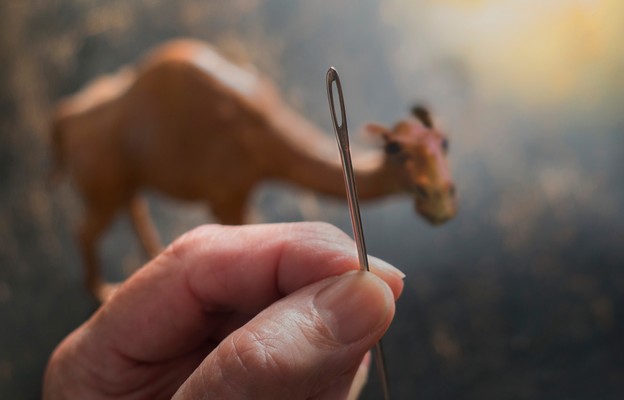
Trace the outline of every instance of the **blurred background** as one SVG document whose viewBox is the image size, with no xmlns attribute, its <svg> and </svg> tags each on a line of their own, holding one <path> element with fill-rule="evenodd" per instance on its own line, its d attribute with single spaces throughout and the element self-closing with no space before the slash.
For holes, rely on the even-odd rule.
<svg viewBox="0 0 624 400">
<path fill-rule="evenodd" d="M 459 194 L 460 212 L 452 222 L 433 229 L 415 214 L 410 197 L 397 196 L 365 204 L 362 210 L 369 252 L 404 269 L 407 284 L 385 342 L 394 399 L 624 399 L 624 89 L 624 3 L 618 0 L 552 0 L 547 2 L 516 0 L 341 0 L 255 0 L 208 1 L 191 0 L 3 0 L 0 7 L 0 399 L 37 399 L 46 359 L 57 343 L 93 313 L 97 306 L 83 287 L 81 262 L 71 233 L 80 211 L 80 201 L 68 183 L 52 188 L 46 179 L 50 163 L 49 111 L 60 97 L 74 92 L 91 79 L 135 61 L 145 50 L 171 37 L 190 36 L 210 42 L 235 61 L 251 62 L 276 83 L 289 103 L 332 135 L 324 83 L 326 67 L 334 64 L 341 73 L 352 134 L 366 122 L 394 123 L 416 102 L 428 103 L 451 138 L 450 159 Z M 264 222 L 326 220 L 351 233 L 346 204 L 280 183 L 266 183 L 254 195 L 252 207 L 255 220 Z M 145 261 L 125 215 L 117 220 L 100 249 L 108 278 L 120 279 Z M 148 193 L 155 221 L 166 243 L 194 226 L 215 220 L 203 207 Z M 375 374 L 362 398 L 381 398 Z"/>
</svg>

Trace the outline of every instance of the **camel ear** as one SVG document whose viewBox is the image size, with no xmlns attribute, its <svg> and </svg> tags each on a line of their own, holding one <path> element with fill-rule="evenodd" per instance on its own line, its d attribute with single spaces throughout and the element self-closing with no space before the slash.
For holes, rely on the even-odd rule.
<svg viewBox="0 0 624 400">
<path fill-rule="evenodd" d="M 381 136 L 385 141 L 389 140 L 390 134 L 391 133 L 389 129 L 381 125 L 374 123 L 369 123 L 364 126 L 364 130 L 370 134 L 371 134 L 375 136 Z"/>
<path fill-rule="evenodd" d="M 411 111 L 414 116 L 422 122 L 424 126 L 428 128 L 432 128 L 433 126 L 431 116 L 427 108 L 421 105 L 417 105 L 413 107 L 412 107 Z"/>
<path fill-rule="evenodd" d="M 400 156 L 403 150 L 401 144 L 395 140 L 391 136 L 392 132 L 387 128 L 378 124 L 371 123 L 366 125 L 365 128 L 366 131 L 376 136 L 381 136 L 385 142 L 384 151 L 390 156 Z"/>
</svg>

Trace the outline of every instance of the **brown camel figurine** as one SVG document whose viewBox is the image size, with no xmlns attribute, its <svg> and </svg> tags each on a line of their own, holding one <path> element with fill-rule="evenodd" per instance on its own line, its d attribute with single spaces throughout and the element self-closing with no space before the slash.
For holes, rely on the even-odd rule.
<svg viewBox="0 0 624 400">
<path fill-rule="evenodd" d="M 219 222 L 225 224 L 242 224 L 249 195 L 259 182 L 272 179 L 285 181 L 314 191 L 344 199 L 345 189 L 336 144 L 329 136 L 296 112 L 283 101 L 273 84 L 256 73 L 253 69 L 232 64 L 205 43 L 189 40 L 176 40 L 156 48 L 135 67 L 128 67 L 114 75 L 100 78 L 76 94 L 61 101 L 55 111 L 53 123 L 53 145 L 57 164 L 55 172 L 65 170 L 84 200 L 85 212 L 79 226 L 78 236 L 85 267 L 87 288 L 101 300 L 107 299 L 111 287 L 102 281 L 97 251 L 98 240 L 120 210 L 128 210 L 139 238 L 147 253 L 153 256 L 162 248 L 139 191 L 148 187 L 178 199 L 205 202 Z M 356 158 L 354 164 L 359 194 L 363 200 L 404 192 L 413 192 L 418 212 L 432 224 L 441 224 L 456 213 L 454 189 L 446 158 L 448 142 L 445 136 L 434 128 L 429 113 L 423 108 L 415 108 L 411 116 L 390 129 L 370 124 L 367 129 L 385 140 L 385 151 Z"/>
</svg>

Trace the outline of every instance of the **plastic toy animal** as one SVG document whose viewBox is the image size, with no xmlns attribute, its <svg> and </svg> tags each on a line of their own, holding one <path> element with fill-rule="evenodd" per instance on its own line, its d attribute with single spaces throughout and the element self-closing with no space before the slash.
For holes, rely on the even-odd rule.
<svg viewBox="0 0 624 400">
<path fill-rule="evenodd" d="M 150 188 L 178 199 L 204 202 L 221 224 L 243 224 L 247 200 L 253 189 L 264 180 L 281 180 L 321 193 L 343 199 L 345 195 L 342 171 L 335 142 L 318 128 L 296 112 L 283 101 L 273 84 L 250 68 L 233 65 L 205 43 L 189 40 L 176 40 L 156 48 L 135 67 L 129 67 L 113 75 L 97 79 L 75 95 L 61 101 L 55 111 L 52 130 L 57 173 L 65 170 L 84 200 L 85 211 L 78 229 L 78 239 L 86 271 L 86 286 L 101 301 L 108 297 L 110 287 L 102 281 L 96 244 L 118 212 L 128 210 L 143 247 L 153 257 L 160 249 L 160 243 L 140 194 L 141 189 Z M 415 108 L 412 115 L 390 129 L 372 124 L 366 129 L 384 140 L 386 150 L 354 160 L 359 196 L 363 200 L 405 192 L 413 193 L 418 212 L 432 224 L 439 224 L 454 216 L 456 209 L 455 192 L 446 158 L 448 139 L 434 128 L 430 115 L 424 108 Z"/>
</svg>

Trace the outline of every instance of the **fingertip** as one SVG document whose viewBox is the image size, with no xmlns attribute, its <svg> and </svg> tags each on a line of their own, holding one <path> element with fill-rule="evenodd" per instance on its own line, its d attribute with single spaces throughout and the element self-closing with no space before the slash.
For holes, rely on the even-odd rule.
<svg viewBox="0 0 624 400">
<path fill-rule="evenodd" d="M 389 324 L 394 314 L 394 298 L 392 290 L 383 280 L 373 274 L 357 271 L 351 271 L 340 276 L 335 281 L 318 292 L 315 297 L 314 302 L 319 314 L 337 341 L 346 344 L 355 342 L 373 334 L 381 336 Z"/>
<path fill-rule="evenodd" d="M 372 273 L 380 278 L 389 286 L 393 293 L 395 301 L 399 298 L 404 288 L 404 279 L 406 275 L 400 270 L 383 260 L 373 256 L 369 256 L 369 268 Z"/>
<path fill-rule="evenodd" d="M 376 268 L 377 270 L 382 271 L 387 274 L 397 277 L 403 280 L 407 276 L 401 270 L 387 262 L 377 257 L 368 255 L 372 267 Z"/>
</svg>

